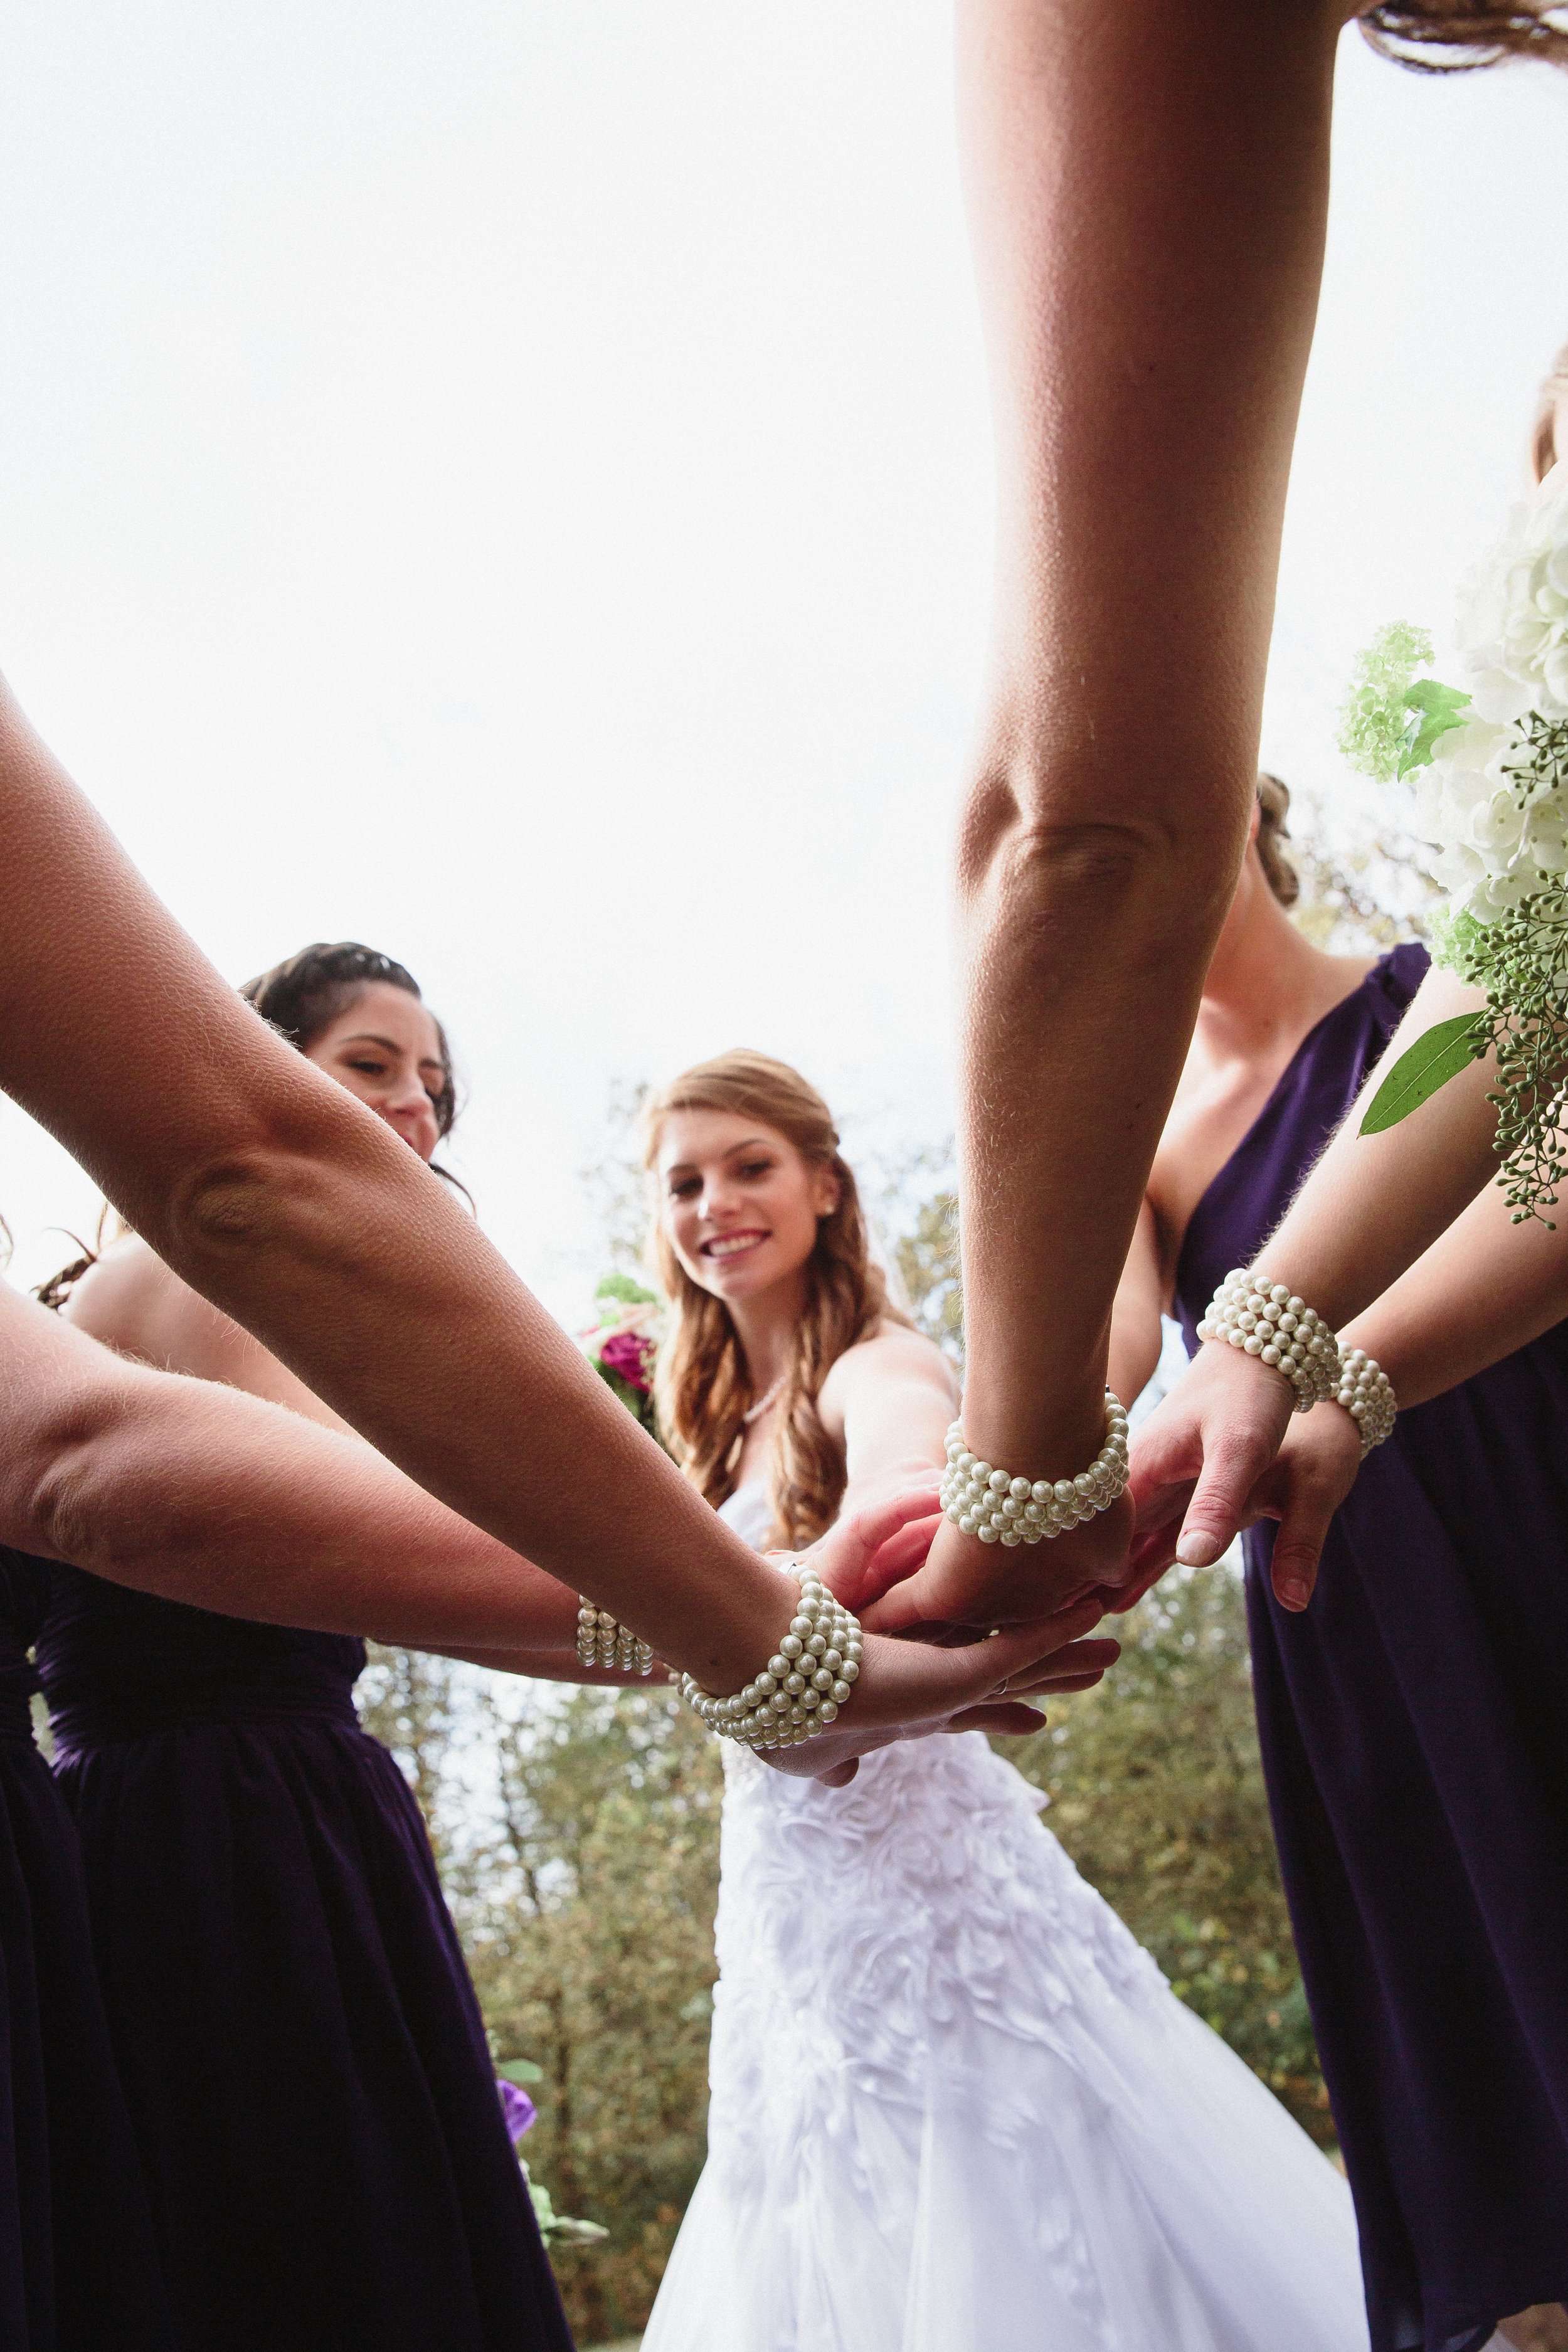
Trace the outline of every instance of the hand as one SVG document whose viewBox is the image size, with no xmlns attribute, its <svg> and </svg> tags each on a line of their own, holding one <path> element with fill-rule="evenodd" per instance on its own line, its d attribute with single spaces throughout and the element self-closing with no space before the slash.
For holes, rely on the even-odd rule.
<svg viewBox="0 0 1568 2352">
<path fill-rule="evenodd" d="M 843 1605 L 859 1616 L 865 1603 L 922 1566 L 935 1533 L 942 1522 L 937 1476 L 935 1471 L 858 1503 L 801 1555 Z"/>
<path fill-rule="evenodd" d="M 1198 1567 L 1213 1565 L 1229 1547 L 1246 1520 L 1249 1497 L 1279 1450 L 1292 1417 L 1294 1395 L 1287 1380 L 1240 1349 L 1205 1344 L 1173 1389 L 1135 1433 L 1131 1444 L 1130 1490 L 1138 1517 L 1130 1579 L 1116 1605 L 1128 1606 L 1173 1561 Z"/>
<path fill-rule="evenodd" d="M 923 1566 L 902 1568 L 902 1581 L 878 1583 L 869 1572 L 863 1580 L 864 1605 L 858 1611 L 868 1632 L 939 1642 L 970 1639 L 998 1625 L 1034 1622 L 1093 1594 L 1102 1613 L 1106 1593 L 1118 1588 L 1129 1575 L 1128 1547 L 1132 1526 L 1132 1507 L 1124 1497 L 1085 1525 L 1047 1542 L 1013 1549 L 982 1543 L 941 1517 Z M 907 1529 L 877 1556 L 875 1570 L 900 1561 L 913 1529 Z"/>
<path fill-rule="evenodd" d="M 1308 1608 L 1315 1586 L 1321 1555 L 1331 1520 L 1352 1489 L 1362 1465 L 1361 1433 L 1349 1412 L 1331 1401 L 1295 1419 L 1276 1458 L 1248 1499 L 1248 1520 L 1268 1517 L 1279 1522 L 1271 1559 L 1271 1580 L 1276 1600 L 1286 1609 L 1297 1612 Z"/>
<path fill-rule="evenodd" d="M 764 1760 L 782 1771 L 842 1787 L 854 1778 L 861 1756 L 900 1740 L 971 1729 L 1021 1736 L 1039 1730 L 1044 1717 L 1023 1701 L 1032 1695 L 1084 1689 L 1098 1682 L 1121 1653 L 1116 1641 L 1085 1641 L 1102 1612 L 1097 1596 L 1055 1616 L 953 1649 L 868 1636 L 854 1695 L 835 1727 L 793 1748 L 764 1752 Z"/>
</svg>

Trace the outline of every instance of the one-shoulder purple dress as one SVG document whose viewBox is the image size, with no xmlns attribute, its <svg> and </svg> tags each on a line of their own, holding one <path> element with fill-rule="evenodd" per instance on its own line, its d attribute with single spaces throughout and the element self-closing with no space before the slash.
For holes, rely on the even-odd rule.
<svg viewBox="0 0 1568 2352">
<path fill-rule="evenodd" d="M 1358 2212 L 1373 2352 L 1473 2352 L 1502 2315 L 1568 2296 L 1568 1324 L 1400 1420 L 1391 1439 L 1370 1457 L 1331 1530 L 1311 1608 L 1293 1615 L 1275 1604 L 1267 1580 L 1272 1527 L 1247 1536 L 1247 1581 L 1258 1714 L 1275 1832 L 1322 2063 Z M 1251 1130 L 1210 1186 L 1190 1223 L 1177 1272 L 1178 1305 L 1187 1340 L 1224 1274 L 1251 1262 L 1393 1034 L 1427 966 L 1423 949 L 1397 948 L 1308 1035 Z"/>
<path fill-rule="evenodd" d="M 27 1656 L 47 1591 L 50 1565 L 0 1547 L 0 2346 L 4 2352 L 175 2352 L 148 2199 L 93 1965 L 85 1889 L 74 1824 L 33 1738 L 29 1701 L 37 1682 Z"/>
<path fill-rule="evenodd" d="M 394 1758 L 359 1727 L 351 1694 L 365 1654 L 356 1640 L 256 1625 L 125 1591 L 65 1567 L 58 1570 L 36 1653 L 57 1741 L 57 1772 L 79 1834 L 98 1968 L 121 2077 L 146 2170 L 182 2352 L 570 2352 L 571 2339 L 500 2105 L 483 2027 L 417 1808 Z"/>
</svg>

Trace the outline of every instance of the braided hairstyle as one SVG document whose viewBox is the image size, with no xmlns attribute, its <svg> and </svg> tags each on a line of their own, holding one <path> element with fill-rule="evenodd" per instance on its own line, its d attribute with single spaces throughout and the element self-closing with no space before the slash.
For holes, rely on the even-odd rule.
<svg viewBox="0 0 1568 2352">
<path fill-rule="evenodd" d="M 645 1111 L 645 1166 L 655 1166 L 665 1120 L 677 1110 L 714 1109 L 753 1118 L 785 1138 L 807 1162 L 831 1170 L 839 1191 L 836 1207 L 818 1220 L 816 1244 L 805 1268 L 806 1296 L 782 1395 L 769 1463 L 769 1486 L 777 1538 L 791 1547 L 809 1542 L 832 1524 L 847 1482 L 843 1453 L 823 1426 L 816 1402 L 829 1369 L 848 1348 L 874 1334 L 882 1320 L 910 1321 L 889 1299 L 883 1273 L 874 1265 L 855 1177 L 839 1151 L 837 1133 L 826 1102 L 793 1067 L 754 1052 L 737 1049 L 688 1070 L 651 1099 Z M 671 1328 L 656 1369 L 655 1401 L 661 1432 L 689 1482 L 715 1508 L 732 1493 L 746 1411 L 755 1401 L 751 1377 L 729 1308 L 686 1273 L 661 1220 L 656 1219 L 649 1245 L 658 1279 L 672 1308 Z"/>
<path fill-rule="evenodd" d="M 1265 771 L 1258 774 L 1256 794 L 1260 814 L 1256 845 L 1266 878 L 1276 899 L 1286 908 L 1295 905 L 1300 894 L 1300 876 L 1282 845 L 1289 839 L 1286 819 L 1290 803 L 1290 791 L 1281 779 Z"/>
</svg>

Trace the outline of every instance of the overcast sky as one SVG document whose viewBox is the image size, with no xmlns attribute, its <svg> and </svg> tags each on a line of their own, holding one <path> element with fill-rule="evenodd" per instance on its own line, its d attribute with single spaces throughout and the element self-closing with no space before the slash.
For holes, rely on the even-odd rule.
<svg viewBox="0 0 1568 2352">
<path fill-rule="evenodd" d="M 451 1029 L 471 1099 L 456 1143 L 489 1231 L 557 1311 L 575 1320 L 602 1253 L 580 1182 L 612 1087 L 744 1041 L 799 1061 L 866 1141 L 940 1139 L 952 1120 L 946 948 L 948 841 L 982 668 L 992 522 L 984 392 L 952 151 L 949 11 L 937 0 L 0 0 L 0 658 L 30 713 L 183 921 L 236 982 L 315 937 L 358 936 L 409 962 Z M 1378 64 L 1352 34 L 1343 45 L 1330 268 L 1293 490 L 1264 758 L 1293 781 L 1349 793 L 1331 749 L 1332 714 L 1354 648 L 1385 618 L 1444 619 L 1456 579 L 1512 492 L 1536 379 L 1568 332 L 1564 224 L 1568 86 L 1538 68 L 1432 84 Z M 66 1254 L 50 1223 L 85 1221 L 94 1196 L 56 1146 L 0 1108 L 0 1203 L 18 1234 L 14 1278 L 33 1280 Z"/>
</svg>

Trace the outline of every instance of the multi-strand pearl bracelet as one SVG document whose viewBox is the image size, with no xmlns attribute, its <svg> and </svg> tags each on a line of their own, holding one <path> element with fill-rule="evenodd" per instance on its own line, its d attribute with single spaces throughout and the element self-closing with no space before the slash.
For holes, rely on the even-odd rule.
<svg viewBox="0 0 1568 2352">
<path fill-rule="evenodd" d="M 653 1667 L 652 1647 L 618 1622 L 610 1612 L 599 1610 L 586 1595 L 580 1595 L 576 1653 L 583 1666 L 648 1675 Z"/>
<path fill-rule="evenodd" d="M 828 1729 L 849 1697 L 861 1671 L 862 1636 L 857 1619 L 838 1603 L 813 1570 L 801 1567 L 791 1571 L 800 1586 L 800 1600 L 789 1630 L 762 1672 L 733 1696 L 715 1698 L 686 1674 L 671 1676 L 680 1694 L 712 1732 L 760 1750 L 797 1744 Z"/>
<path fill-rule="evenodd" d="M 1398 1409 L 1393 1384 L 1376 1362 L 1358 1348 L 1343 1350 L 1341 1377 L 1334 1400 L 1354 1419 L 1361 1435 L 1363 1459 L 1392 1433 Z"/>
<path fill-rule="evenodd" d="M 1363 1458 L 1392 1433 L 1398 1408 L 1393 1385 L 1377 1363 L 1358 1348 L 1343 1351 L 1330 1326 L 1282 1284 L 1270 1284 L 1244 1269 L 1226 1276 L 1196 1333 L 1201 1341 L 1217 1340 L 1247 1352 L 1288 1379 L 1296 1391 L 1295 1411 L 1304 1412 L 1320 1402 L 1333 1400 L 1352 1416 L 1363 1437 Z"/>
<path fill-rule="evenodd" d="M 1339 1342 L 1331 1328 L 1285 1285 L 1255 1278 L 1249 1271 L 1237 1268 L 1226 1276 L 1197 1330 L 1198 1339 L 1222 1341 L 1253 1355 L 1288 1379 L 1295 1391 L 1295 1411 L 1303 1412 L 1336 1394 L 1341 1372 Z"/>
<path fill-rule="evenodd" d="M 1128 1419 L 1119 1399 L 1109 1389 L 1105 1391 L 1107 1434 L 1100 1454 L 1087 1470 L 1071 1478 L 1030 1481 L 1012 1475 L 974 1455 L 965 1445 L 960 1422 L 952 1423 L 947 1436 L 948 1466 L 941 1486 L 941 1501 L 945 1516 L 963 1532 L 1010 1548 L 1053 1538 L 1104 1511 L 1122 1494 L 1128 1480 Z"/>
</svg>

